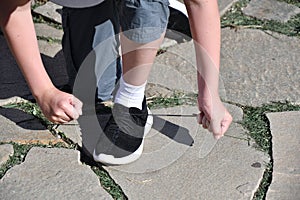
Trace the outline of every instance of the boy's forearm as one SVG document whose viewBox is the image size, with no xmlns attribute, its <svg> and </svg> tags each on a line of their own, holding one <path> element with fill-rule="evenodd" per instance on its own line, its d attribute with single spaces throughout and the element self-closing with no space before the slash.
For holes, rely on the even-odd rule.
<svg viewBox="0 0 300 200">
<path fill-rule="evenodd" d="M 22 72 L 34 96 L 37 97 L 42 93 L 48 89 L 54 87 L 43 65 L 39 51 L 35 32 L 31 14 L 30 1 L 28 1 L 24 4 L 20 4 L 19 6 L 15 6 L 12 10 L 5 15 L 1 15 L 1 28 L 5 35 L 12 52 L 13 53 Z"/>
<path fill-rule="evenodd" d="M 190 26 L 195 46 L 196 54 L 196 58 L 198 73 L 198 80 L 199 98 L 205 98 L 213 96 L 218 96 L 219 64 L 220 66 L 220 20 L 217 1 L 213 0 L 205 1 L 207 0 L 185 0 L 185 2 L 189 16 Z"/>
</svg>

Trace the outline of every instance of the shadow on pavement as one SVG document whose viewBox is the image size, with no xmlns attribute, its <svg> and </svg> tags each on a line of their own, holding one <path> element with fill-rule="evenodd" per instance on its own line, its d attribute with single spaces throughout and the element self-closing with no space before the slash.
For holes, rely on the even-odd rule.
<svg viewBox="0 0 300 200">
<path fill-rule="evenodd" d="M 1 54 L 0 59 L 0 99 L 5 99 L 17 96 L 30 101 L 35 101 L 19 68 L 13 56 L 10 51 L 4 38 L 1 34 L 0 36 L 0 50 Z M 44 65 L 49 75 L 55 86 L 60 87 L 64 85 L 68 82 L 68 78 L 65 66 L 65 62 L 64 57 L 62 51 L 60 51 L 53 57 L 42 54 L 41 55 Z M 10 109 L 0 108 L 0 114 L 14 122 L 19 126 L 26 129 L 37 130 L 45 129 L 41 123 L 36 119 L 32 116 L 21 111 L 16 109 Z M 26 49 L 23 50 L 26 51 Z"/>
</svg>

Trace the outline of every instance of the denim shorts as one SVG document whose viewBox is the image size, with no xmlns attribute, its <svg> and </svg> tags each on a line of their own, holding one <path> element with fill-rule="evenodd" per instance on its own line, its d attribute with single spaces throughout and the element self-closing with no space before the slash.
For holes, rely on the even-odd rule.
<svg viewBox="0 0 300 200">
<path fill-rule="evenodd" d="M 147 43 L 159 39 L 164 31 L 166 31 L 169 15 L 169 7 L 168 9 L 169 1 L 167 0 L 119 0 L 119 9 L 120 23 L 122 31 L 127 38 L 135 42 L 140 43 Z"/>
</svg>

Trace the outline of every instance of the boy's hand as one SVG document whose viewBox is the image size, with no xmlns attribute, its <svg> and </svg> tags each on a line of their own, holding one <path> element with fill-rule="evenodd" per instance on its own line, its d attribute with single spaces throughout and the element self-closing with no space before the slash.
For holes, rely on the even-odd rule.
<svg viewBox="0 0 300 200">
<path fill-rule="evenodd" d="M 62 124 L 78 118 L 82 113 L 82 102 L 74 96 L 70 94 L 61 91 L 55 88 L 51 88 L 43 93 L 42 95 L 37 98 L 37 102 L 39 105 L 44 115 L 52 122 Z"/>
<path fill-rule="evenodd" d="M 208 99 L 198 99 L 198 104 L 200 112 L 197 119 L 199 124 L 202 124 L 203 128 L 207 129 L 211 132 L 212 132 L 215 138 L 218 139 L 222 137 L 228 129 L 232 121 L 232 117 L 225 107 L 224 106 L 220 99 L 221 98 L 217 98 L 212 100 L 211 98 L 206 98 Z"/>
</svg>

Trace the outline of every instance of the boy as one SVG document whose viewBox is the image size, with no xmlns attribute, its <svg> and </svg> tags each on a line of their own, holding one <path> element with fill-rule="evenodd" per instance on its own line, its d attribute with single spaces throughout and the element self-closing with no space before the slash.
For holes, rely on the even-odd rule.
<svg viewBox="0 0 300 200">
<path fill-rule="evenodd" d="M 119 10 L 120 22 L 122 31 L 121 35 L 121 41 L 123 72 L 120 82 L 120 86 L 115 96 L 113 110 L 113 114 L 104 130 L 104 134 L 100 138 L 93 154 L 95 160 L 107 164 L 124 164 L 132 162 L 139 158 L 143 149 L 144 137 L 149 130 L 147 123 L 148 113 L 144 95 L 146 82 L 158 48 L 164 36 L 167 25 L 169 13 L 167 0 L 159 0 L 155 1 L 147 0 L 137 0 L 133 1 L 125 0 L 121 0 Z M 189 17 L 190 27 L 195 44 L 195 49 L 197 58 L 198 78 L 198 103 L 200 113 L 198 117 L 198 122 L 205 128 L 209 129 L 217 139 L 224 135 L 233 119 L 222 103 L 218 94 L 218 81 L 220 58 L 220 26 L 217 0 L 208 1 L 202 0 L 186 0 L 185 3 Z M 101 0 L 90 1 L 89 4 L 100 3 Z M 80 2 L 79 4 L 71 2 L 71 4 L 80 6 L 86 2 Z M 56 2 L 62 3 L 62 0 L 53 0 Z"/>
<path fill-rule="evenodd" d="M 147 124 L 148 112 L 144 96 L 145 85 L 158 48 L 164 36 L 169 13 L 167 0 L 142 0 L 130 1 L 122 0 L 120 6 L 120 23 L 122 31 L 121 38 L 123 72 L 120 82 L 120 86 L 115 96 L 113 114 L 104 130 L 104 134 L 99 140 L 93 155 L 96 161 L 109 164 L 124 164 L 132 162 L 139 158 L 142 152 L 145 136 L 149 130 Z M 186 0 L 185 4 L 188 10 L 190 26 L 195 45 L 196 57 L 198 72 L 198 104 L 200 113 L 197 121 L 205 128 L 209 129 L 217 139 L 223 136 L 233 119 L 222 103 L 218 94 L 218 86 L 220 50 L 220 26 L 217 0 Z M 58 91 L 52 85 L 41 63 L 35 38 L 32 22 L 28 22 L 30 15 L 28 1 L 22 0 L 12 2 L 5 0 L 0 3 L 0 22 L 9 43 L 29 84 L 43 111 L 54 121 L 62 123 L 79 116 L 81 107 L 79 102 Z M 30 51 L 30 59 L 26 58 L 19 48 L 20 41 L 27 41 L 26 46 Z M 98 4 L 102 0 L 69 1 L 73 2 Z M 53 115 L 53 108 L 59 108 L 59 114 Z M 65 104 L 57 104 L 57 100 Z M 19 30 L 16 35 L 13 30 Z"/>
</svg>

